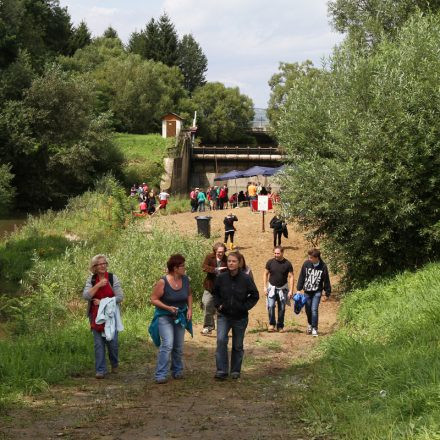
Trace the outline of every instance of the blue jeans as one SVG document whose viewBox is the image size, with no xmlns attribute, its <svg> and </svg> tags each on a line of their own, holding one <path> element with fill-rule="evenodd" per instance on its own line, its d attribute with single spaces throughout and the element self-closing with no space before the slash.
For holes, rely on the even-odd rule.
<svg viewBox="0 0 440 440">
<path fill-rule="evenodd" d="M 278 292 L 276 288 L 274 297 L 267 297 L 268 302 L 267 303 L 269 318 L 269 324 L 275 326 L 279 329 L 284 328 L 284 320 L 286 304 L 286 299 L 281 300 Z M 278 323 L 275 317 L 275 312 L 276 304 L 278 307 Z"/>
<path fill-rule="evenodd" d="M 204 212 L 205 210 L 205 203 L 204 201 L 200 201 L 199 203 L 198 201 L 198 211 L 200 212 Z"/>
<path fill-rule="evenodd" d="M 224 315 L 218 314 L 217 323 L 217 337 L 216 360 L 217 374 L 227 376 L 229 372 L 228 361 L 228 335 L 230 330 L 232 329 L 232 340 L 231 363 L 230 373 L 240 373 L 244 353 L 243 344 L 245 332 L 248 324 L 248 318 L 236 319 L 229 318 Z"/>
<path fill-rule="evenodd" d="M 318 326 L 318 310 L 321 298 L 322 293 L 323 292 L 319 291 L 315 293 L 305 293 L 307 301 L 305 305 L 305 308 L 307 316 L 308 324 L 317 330 Z"/>
<path fill-rule="evenodd" d="M 103 374 L 107 374 L 107 368 L 105 356 L 105 348 L 107 345 L 108 352 L 108 356 L 112 367 L 118 367 L 118 333 L 116 330 L 113 340 L 107 342 L 106 338 L 101 335 L 101 332 L 92 329 L 94 340 L 95 366 L 96 373 Z"/>
<path fill-rule="evenodd" d="M 174 317 L 166 315 L 158 317 L 158 325 L 161 342 L 158 355 L 155 376 L 156 380 L 166 379 L 168 375 L 170 355 L 171 353 L 171 370 L 173 377 L 182 373 L 183 369 L 183 364 L 182 360 L 184 340 L 185 328 L 180 325 L 174 323 Z"/>
</svg>

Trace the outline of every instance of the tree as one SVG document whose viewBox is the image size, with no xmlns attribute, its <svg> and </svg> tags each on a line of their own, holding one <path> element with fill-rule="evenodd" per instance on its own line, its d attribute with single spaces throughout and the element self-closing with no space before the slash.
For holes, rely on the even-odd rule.
<svg viewBox="0 0 440 440">
<path fill-rule="evenodd" d="M 111 26 L 110 26 L 104 31 L 103 36 L 105 38 L 110 38 L 117 39 L 119 38 L 116 30 Z"/>
<path fill-rule="evenodd" d="M 406 21 L 410 16 L 418 10 L 425 12 L 435 12 L 439 10 L 440 4 L 439 0 L 332 0 L 328 4 L 329 8 L 329 12 L 334 28 L 340 32 L 349 34 L 350 38 L 361 43 L 362 46 L 367 46 L 372 47 L 381 40 L 383 35 L 392 36 Z"/>
<path fill-rule="evenodd" d="M 159 33 L 159 38 L 160 58 L 156 60 L 160 61 L 169 66 L 173 66 L 177 65 L 178 55 L 178 36 L 174 26 L 170 19 L 165 12 L 159 19 L 158 23 Z"/>
<path fill-rule="evenodd" d="M 160 32 L 158 23 L 152 18 L 145 27 L 145 29 L 139 32 L 134 32 L 131 34 L 128 46 L 128 50 L 133 53 L 140 55 L 143 59 L 149 59 L 157 61 L 161 60 L 161 53 Z"/>
<path fill-rule="evenodd" d="M 118 130 L 139 133 L 159 132 L 161 128 L 161 117 L 167 112 L 176 111 L 180 100 L 186 96 L 183 86 L 183 77 L 178 67 L 169 67 L 151 60 L 144 60 L 137 55 L 130 54 L 126 57 L 109 61 L 101 66 L 94 74 L 97 79 L 99 89 L 107 91 L 109 109 L 114 115 L 115 126 Z"/>
<path fill-rule="evenodd" d="M 268 83 L 271 89 L 271 92 L 268 109 L 268 115 L 272 128 L 276 129 L 280 114 L 280 110 L 285 102 L 289 92 L 295 84 L 296 81 L 300 81 L 305 76 L 310 76 L 312 77 L 319 74 L 320 70 L 314 67 L 312 62 L 309 59 L 301 63 L 288 63 L 280 62 L 279 67 L 279 72 L 272 76 Z"/>
<path fill-rule="evenodd" d="M 416 15 L 391 38 L 384 39 L 367 58 L 348 43 L 336 50 L 330 61 L 328 71 L 321 75 L 301 77 L 291 89 L 283 106 L 277 132 L 280 142 L 286 149 L 293 165 L 282 177 L 283 205 L 286 215 L 297 219 L 314 241 L 320 240 L 331 260 L 333 268 L 343 272 L 348 286 L 368 281 L 373 278 L 416 267 L 440 256 L 440 173 L 440 130 L 437 122 L 440 116 L 440 59 L 437 54 L 440 43 L 440 17 Z"/>
<path fill-rule="evenodd" d="M 72 55 L 79 49 L 83 48 L 91 43 L 92 40 L 90 31 L 87 25 L 84 21 L 81 21 L 79 25 L 73 31 L 70 42 L 70 54 Z"/>
<path fill-rule="evenodd" d="M 60 8 L 58 0 L 1 0 L 0 5 L 0 53 L 0 63 L 5 67 L 14 61 L 20 50 L 26 50 L 30 55 L 34 68 L 41 72 L 47 58 L 52 58 L 59 54 L 69 54 L 70 41 L 72 34 L 72 24 L 66 8 Z"/>
<path fill-rule="evenodd" d="M 0 217 L 4 217 L 8 212 L 13 202 L 15 194 L 15 188 L 12 187 L 11 183 L 13 178 L 13 174 L 11 172 L 11 166 L 7 164 L 0 164 Z"/>
<path fill-rule="evenodd" d="M 137 32 L 131 34 L 128 46 L 129 51 L 140 55 L 145 59 L 150 59 L 155 61 L 159 61 L 171 67 L 177 65 L 178 59 L 178 37 L 174 25 L 166 13 L 164 13 L 157 22 L 153 17 L 149 22 L 143 31 Z"/>
<path fill-rule="evenodd" d="M 184 35 L 179 45 L 178 52 L 178 65 L 184 77 L 184 84 L 186 89 L 191 93 L 198 87 L 203 85 L 206 83 L 205 74 L 207 70 L 207 59 L 200 46 L 195 40 L 191 34 Z"/>
<path fill-rule="evenodd" d="M 20 208 L 31 209 L 41 209 L 63 206 L 69 196 L 79 194 L 92 185 L 96 177 L 110 170 L 119 173 L 122 161 L 122 157 L 112 144 L 109 120 L 108 115 L 96 115 L 94 102 L 95 98 L 91 84 L 85 77 L 71 76 L 63 71 L 57 66 L 52 66 L 40 77 L 35 79 L 22 101 L 7 101 L 0 113 L 0 142 L 3 147 L 0 151 L 0 162 L 11 164 L 18 195 L 17 204 Z"/>
<path fill-rule="evenodd" d="M 253 103 L 251 99 L 245 95 L 241 94 L 238 88 L 227 88 L 222 83 L 216 82 L 204 84 L 205 85 L 196 89 L 193 94 L 191 100 L 187 100 L 182 103 L 182 106 L 189 115 L 197 111 L 198 118 L 199 134 L 204 142 L 216 143 L 239 142 L 246 138 L 246 133 L 254 116 Z"/>
</svg>

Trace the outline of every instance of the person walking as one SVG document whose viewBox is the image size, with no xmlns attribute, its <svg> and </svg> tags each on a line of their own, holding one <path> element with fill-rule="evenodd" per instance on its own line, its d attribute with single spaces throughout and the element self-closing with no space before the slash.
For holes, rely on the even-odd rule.
<svg viewBox="0 0 440 440">
<path fill-rule="evenodd" d="M 267 304 L 269 319 L 269 326 L 268 331 L 273 332 L 276 330 L 280 332 L 284 332 L 284 321 L 285 309 L 288 299 L 291 299 L 293 295 L 294 279 L 293 267 L 290 261 L 284 258 L 284 249 L 280 246 L 274 247 L 274 258 L 267 261 L 263 277 L 263 287 L 267 297 Z M 276 319 L 275 314 L 276 305 L 278 308 L 278 319 Z"/>
<path fill-rule="evenodd" d="M 206 195 L 204 191 L 202 190 L 200 190 L 197 195 L 198 211 L 200 212 L 204 212 L 205 210 Z"/>
<path fill-rule="evenodd" d="M 244 271 L 239 268 L 239 256 L 235 251 L 228 254 L 227 263 L 227 270 L 216 278 L 213 291 L 214 303 L 218 313 L 218 319 L 216 357 L 216 369 L 215 378 L 219 380 L 225 380 L 230 373 L 232 379 L 238 379 L 241 373 L 241 369 L 244 353 L 243 347 L 245 332 L 248 322 L 248 311 L 253 308 L 258 301 L 259 294 L 254 282 Z M 228 349 L 228 345 L 229 333 L 232 328 L 232 345 L 230 366 L 229 368 Z"/>
<path fill-rule="evenodd" d="M 216 210 L 217 206 L 217 197 L 218 199 L 217 187 L 215 186 L 210 188 L 210 204 L 211 210 Z"/>
<path fill-rule="evenodd" d="M 314 248 L 308 251 L 308 259 L 304 262 L 300 272 L 297 284 L 297 292 L 303 290 L 306 297 L 305 307 L 307 316 L 308 324 L 306 332 L 314 336 L 318 336 L 318 310 L 323 290 L 325 293 L 325 298 L 328 299 L 331 294 L 331 286 L 328 268 L 321 258 L 321 254 L 318 249 Z"/>
<path fill-rule="evenodd" d="M 281 238 L 283 234 L 284 227 L 283 222 L 276 214 L 271 220 L 270 222 L 270 226 L 273 230 L 273 243 L 274 247 L 279 246 L 281 246 Z"/>
<path fill-rule="evenodd" d="M 251 209 L 251 211 L 255 210 L 253 208 L 252 202 L 255 200 L 257 200 L 257 188 L 253 182 L 249 182 L 248 184 L 247 191 L 249 197 L 249 201 Z"/>
<path fill-rule="evenodd" d="M 123 292 L 121 288 L 120 283 L 116 275 L 107 271 L 108 263 L 106 256 L 101 254 L 97 254 L 91 259 L 89 267 L 91 274 L 87 280 L 83 292 L 83 298 L 88 301 L 88 307 L 87 312 L 94 341 L 95 367 L 95 377 L 98 379 L 103 379 L 107 373 L 107 367 L 105 353 L 107 348 L 112 373 L 117 373 L 119 364 L 118 343 L 118 332 L 123 329 L 119 311 L 119 305 L 123 299 Z M 104 304 L 104 299 L 109 307 L 113 301 L 116 320 L 114 329 L 112 328 L 110 334 L 104 323 L 96 324 L 97 318 L 101 314 Z"/>
<path fill-rule="evenodd" d="M 227 246 L 228 238 L 230 239 L 230 244 L 229 248 L 230 250 L 234 249 L 234 236 L 236 229 L 234 225 L 234 222 L 238 221 L 238 217 L 231 213 L 225 217 L 223 222 L 225 227 L 225 233 L 224 240 L 225 246 Z"/>
<path fill-rule="evenodd" d="M 155 314 L 148 331 L 156 345 L 160 344 L 159 349 L 155 374 L 155 382 L 162 385 L 168 381 L 169 361 L 171 355 L 171 370 L 173 379 L 183 379 L 183 360 L 182 362 L 185 328 L 192 333 L 192 294 L 189 279 L 185 274 L 185 258 L 178 253 L 170 256 L 167 262 L 168 273 L 159 280 L 154 287 L 151 296 L 151 302 L 155 307 Z"/>
<path fill-rule="evenodd" d="M 204 291 L 202 297 L 202 306 L 204 314 L 204 322 L 202 331 L 202 335 L 210 335 L 215 328 L 215 314 L 214 299 L 212 293 L 213 286 L 216 278 L 219 274 L 227 269 L 226 246 L 222 243 L 219 242 L 214 244 L 213 248 L 213 252 L 206 256 L 202 265 L 202 270 L 206 273 L 206 277 L 203 283 Z"/>
</svg>

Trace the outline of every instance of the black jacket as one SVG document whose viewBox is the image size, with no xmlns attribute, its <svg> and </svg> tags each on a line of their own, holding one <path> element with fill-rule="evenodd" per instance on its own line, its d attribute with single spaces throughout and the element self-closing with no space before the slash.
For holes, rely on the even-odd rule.
<svg viewBox="0 0 440 440">
<path fill-rule="evenodd" d="M 308 260 L 304 262 L 300 273 L 297 284 L 297 291 L 303 290 L 307 293 L 313 293 L 324 290 L 327 296 L 330 296 L 331 292 L 331 286 L 330 282 L 329 273 L 326 264 L 321 260 L 316 268 L 311 261 Z"/>
<path fill-rule="evenodd" d="M 276 216 L 275 216 L 271 219 L 270 224 L 270 229 L 271 227 L 274 231 L 275 232 L 282 232 L 284 227 L 284 222 Z"/>
<path fill-rule="evenodd" d="M 214 297 L 214 304 L 219 313 L 233 319 L 241 319 L 248 316 L 248 311 L 259 301 L 259 294 L 254 281 L 240 269 L 236 276 L 231 276 L 229 270 L 217 276 L 212 293 Z"/>
</svg>

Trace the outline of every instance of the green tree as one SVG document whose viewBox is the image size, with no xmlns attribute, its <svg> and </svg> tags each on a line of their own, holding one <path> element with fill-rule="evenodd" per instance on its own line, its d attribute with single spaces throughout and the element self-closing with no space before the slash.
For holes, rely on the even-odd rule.
<svg viewBox="0 0 440 440">
<path fill-rule="evenodd" d="M 185 88 L 191 93 L 198 87 L 204 85 L 206 82 L 205 75 L 207 68 L 208 61 L 199 44 L 195 40 L 191 34 L 184 35 L 179 45 L 178 52 L 178 65 L 184 77 Z"/>
<path fill-rule="evenodd" d="M 143 59 L 149 59 L 157 61 L 161 60 L 161 55 L 160 30 L 158 24 L 153 17 L 148 23 L 145 28 L 139 32 L 132 32 L 128 45 L 128 50 L 133 53 L 140 55 Z"/>
<path fill-rule="evenodd" d="M 0 5 L 0 62 L 4 67 L 13 62 L 18 55 L 20 49 L 29 52 L 35 69 L 42 71 L 46 58 L 52 58 L 59 54 L 69 54 L 70 42 L 72 34 L 72 27 L 71 20 L 66 8 L 59 7 L 59 0 L 1 0 Z"/>
<path fill-rule="evenodd" d="M 440 132 L 437 122 L 440 116 L 440 60 L 437 50 L 440 44 L 440 16 L 415 16 L 392 39 L 384 39 L 368 58 L 348 44 L 334 52 L 327 73 L 313 77 L 304 76 L 295 83 L 285 102 L 277 132 L 281 144 L 287 149 L 292 166 L 282 178 L 283 194 L 283 207 L 287 215 L 296 218 L 314 240 L 321 240 L 333 264 L 333 268 L 345 272 L 347 285 L 370 280 L 375 277 L 414 267 L 440 256 L 440 197 L 438 189 L 440 184 Z"/>
<path fill-rule="evenodd" d="M 145 59 L 149 59 L 161 62 L 169 66 L 175 66 L 178 62 L 178 36 L 174 26 L 167 14 L 165 12 L 157 21 L 153 18 L 149 21 L 144 30 L 132 33 L 128 45 L 128 50 L 139 55 Z"/>
<path fill-rule="evenodd" d="M 391 36 L 403 25 L 410 16 L 418 10 L 425 12 L 435 12 L 439 10 L 440 6 L 440 1 L 436 0 L 331 0 L 328 4 L 330 17 L 336 30 L 343 33 L 348 33 L 350 37 L 363 45 L 372 46 L 379 42 L 384 35 Z"/>
<path fill-rule="evenodd" d="M 93 86 L 82 77 L 72 77 L 56 66 L 52 66 L 41 77 L 34 80 L 22 101 L 8 101 L 0 112 L 0 142 L 3 147 L 0 153 L 0 163 L 11 163 L 14 179 L 14 184 L 18 191 L 17 205 L 22 208 L 31 209 L 63 206 L 69 196 L 79 194 L 92 185 L 96 177 L 110 170 L 119 173 L 122 160 L 112 143 L 108 116 L 104 115 L 95 116 Z"/>
<path fill-rule="evenodd" d="M 74 29 L 70 41 L 70 54 L 72 55 L 79 49 L 83 48 L 91 43 L 92 40 L 90 31 L 87 25 L 84 21 L 81 21 L 79 25 Z"/>
<path fill-rule="evenodd" d="M 119 37 L 117 31 L 111 26 L 110 26 L 104 31 L 103 36 L 104 38 L 115 39 L 119 39 Z"/>
<path fill-rule="evenodd" d="M 0 217 L 4 217 L 9 211 L 13 203 L 14 198 L 15 194 L 15 188 L 12 187 L 11 183 L 13 178 L 13 174 L 11 172 L 11 166 L 6 164 L 0 164 Z"/>
<path fill-rule="evenodd" d="M 304 76 L 310 76 L 312 77 L 319 74 L 320 70 L 314 67 L 312 62 L 309 59 L 301 63 L 288 63 L 280 62 L 279 67 L 279 72 L 273 75 L 269 81 L 269 84 L 271 91 L 268 108 L 268 117 L 273 128 L 277 128 L 277 123 L 280 116 L 280 110 L 285 102 L 289 92 L 297 81 L 301 81 Z"/>
<path fill-rule="evenodd" d="M 239 88 L 227 88 L 222 83 L 216 82 L 212 82 L 196 89 L 193 94 L 191 100 L 186 100 L 182 102 L 182 108 L 186 111 L 188 115 L 196 111 L 198 116 L 198 125 L 199 129 L 198 133 L 205 143 L 216 143 L 239 142 L 247 138 L 246 132 L 250 127 L 251 122 L 254 116 L 253 103 L 249 97 L 240 93 Z"/>
</svg>

